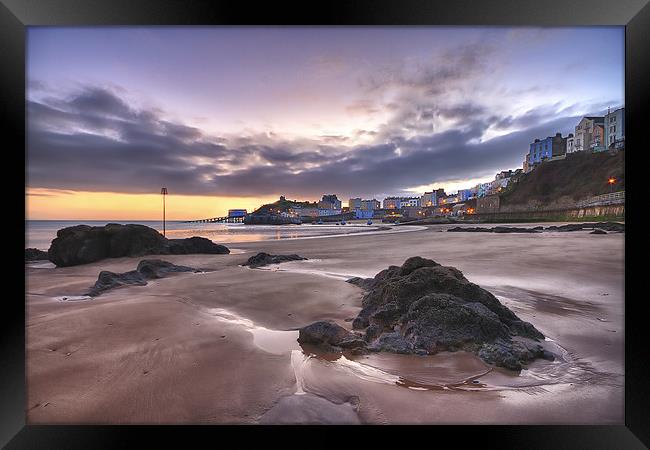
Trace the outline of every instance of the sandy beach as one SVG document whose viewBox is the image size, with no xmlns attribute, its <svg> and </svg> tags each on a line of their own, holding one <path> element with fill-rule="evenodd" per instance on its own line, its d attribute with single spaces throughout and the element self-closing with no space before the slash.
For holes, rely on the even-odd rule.
<svg viewBox="0 0 650 450">
<path fill-rule="evenodd" d="M 352 423 L 391 424 L 621 424 L 624 418 L 624 234 L 591 235 L 586 231 L 529 234 L 445 233 L 446 226 L 435 225 L 339 236 L 228 244 L 230 255 L 174 255 L 161 258 L 177 264 L 203 269 L 206 273 L 181 273 L 140 286 L 117 288 L 93 299 L 77 298 L 93 285 L 101 269 L 119 272 L 133 270 L 142 258 L 107 259 L 86 265 L 63 268 L 40 262 L 26 265 L 27 422 L 31 424 L 68 423 L 101 424 Z M 399 265 L 416 254 L 459 269 L 471 281 L 492 292 L 500 301 L 542 332 L 561 357 L 552 362 L 539 360 L 520 373 L 489 366 L 472 354 L 461 352 L 425 356 L 377 354 L 332 358 L 315 355 L 296 342 L 298 328 L 319 320 L 333 320 L 350 330 L 350 321 L 360 310 L 363 290 L 344 281 L 353 276 L 370 277 L 390 265 Z M 298 254 L 309 259 L 251 270 L 240 265 L 261 250 L 273 254 Z"/>
</svg>

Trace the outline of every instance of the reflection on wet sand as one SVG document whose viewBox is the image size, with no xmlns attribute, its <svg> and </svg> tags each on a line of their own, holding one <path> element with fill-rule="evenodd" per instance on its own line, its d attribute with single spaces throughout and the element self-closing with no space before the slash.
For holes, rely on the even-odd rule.
<svg viewBox="0 0 650 450">
<path fill-rule="evenodd" d="M 53 301 L 54 297 L 81 292 L 96 281 L 100 269 L 123 273 L 139 261 L 127 258 L 107 260 L 85 266 L 53 269 L 26 266 L 27 290 L 27 415 L 29 424 L 62 423 L 402 423 L 437 424 L 562 423 L 619 424 L 623 417 L 623 236 L 551 235 L 509 236 L 448 234 L 442 239 L 431 239 L 432 233 L 421 232 L 358 234 L 354 237 L 268 241 L 237 245 L 239 252 L 223 255 L 168 255 L 170 263 L 213 270 L 200 275 L 180 275 L 141 287 L 120 288 L 92 301 Z M 358 315 L 363 294 L 360 288 L 342 281 L 350 276 L 371 276 L 391 264 L 398 264 L 416 254 L 459 268 L 472 281 L 494 293 L 519 316 L 537 326 L 550 339 L 542 344 L 555 355 L 555 361 L 537 360 L 519 373 L 488 366 L 472 354 L 458 352 L 424 356 L 388 354 L 328 354 L 299 346 L 296 329 L 317 320 L 330 320 L 350 329 L 351 324 L 344 319 Z M 273 254 L 299 254 L 309 261 L 285 263 L 268 271 L 239 267 L 249 256 L 262 251 Z"/>
<path fill-rule="evenodd" d="M 594 315 L 604 310 L 598 306 L 588 301 L 582 301 L 570 298 L 565 296 L 555 295 L 534 290 L 521 288 L 512 286 L 504 286 L 503 288 L 491 289 L 497 297 L 507 299 L 515 298 L 520 302 L 532 309 L 552 314 L 562 315 L 571 314 Z"/>
</svg>

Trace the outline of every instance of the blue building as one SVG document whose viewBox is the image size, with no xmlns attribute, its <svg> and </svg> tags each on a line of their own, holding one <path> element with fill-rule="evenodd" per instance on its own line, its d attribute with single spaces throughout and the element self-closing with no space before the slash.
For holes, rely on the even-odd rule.
<svg viewBox="0 0 650 450">
<path fill-rule="evenodd" d="M 371 209 L 370 210 L 366 209 L 357 208 L 353 211 L 355 211 L 355 218 L 358 219 L 370 219 L 374 217 L 374 211 L 375 210 Z"/>
<path fill-rule="evenodd" d="M 488 191 L 490 190 L 491 184 L 492 183 L 481 183 L 477 185 L 477 196 L 478 198 L 482 198 L 488 195 Z"/>
<path fill-rule="evenodd" d="M 472 198 L 476 196 L 475 195 L 473 191 L 472 193 L 472 189 L 460 189 L 462 190 L 458 190 L 458 194 L 459 201 L 463 202 Z"/>
<path fill-rule="evenodd" d="M 541 140 L 537 139 L 532 143 L 530 145 L 528 160 L 529 164 L 533 164 L 540 163 L 544 159 L 550 159 L 552 156 L 552 138 L 548 137 L 548 138 Z"/>
<path fill-rule="evenodd" d="M 244 217 L 248 214 L 246 209 L 229 209 L 228 212 L 228 218 Z"/>
<path fill-rule="evenodd" d="M 556 133 L 556 135 L 542 139 L 535 139 L 533 143 L 530 144 L 529 152 L 527 157 L 529 166 L 532 166 L 546 160 L 566 154 L 567 137 L 562 137 L 561 133 Z"/>
</svg>

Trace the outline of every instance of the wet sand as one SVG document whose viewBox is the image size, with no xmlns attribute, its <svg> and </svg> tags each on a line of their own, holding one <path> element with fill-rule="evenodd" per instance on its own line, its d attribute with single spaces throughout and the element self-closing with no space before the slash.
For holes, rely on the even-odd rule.
<svg viewBox="0 0 650 450">
<path fill-rule="evenodd" d="M 589 231 L 525 234 L 443 233 L 447 226 L 403 227 L 399 232 L 231 244 L 231 255 L 183 255 L 163 257 L 171 262 L 209 270 L 200 274 L 178 274 L 140 286 L 118 288 L 92 300 L 74 299 L 95 282 L 100 269 L 121 272 L 134 269 L 141 258 L 118 258 L 70 268 L 26 267 L 27 313 L 27 421 L 31 424 L 56 423 L 452 423 L 619 424 L 623 422 L 623 324 L 624 234 L 590 235 Z M 343 281 L 352 276 L 371 276 L 391 264 L 399 265 L 408 257 L 417 255 L 459 268 L 469 280 L 489 290 L 523 319 L 531 322 L 550 339 L 546 344 L 560 356 L 555 362 L 537 361 L 519 374 L 490 367 L 471 354 L 456 352 L 424 357 L 381 354 L 363 355 L 324 355 L 297 345 L 295 329 L 317 320 L 333 320 L 347 328 L 360 309 L 363 291 Z M 258 251 L 299 254 L 311 259 L 255 269 L 238 266 Z"/>
</svg>

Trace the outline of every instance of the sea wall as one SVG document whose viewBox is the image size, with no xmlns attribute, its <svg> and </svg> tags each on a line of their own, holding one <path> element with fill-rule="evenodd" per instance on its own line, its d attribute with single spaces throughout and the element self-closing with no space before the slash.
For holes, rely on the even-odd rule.
<svg viewBox="0 0 650 450">
<path fill-rule="evenodd" d="M 589 219 L 615 219 L 620 220 L 624 219 L 625 213 L 625 204 L 617 205 L 593 206 L 578 208 L 574 208 L 550 210 L 522 211 L 499 212 L 474 214 L 470 217 L 472 221 L 486 222 L 551 221 L 567 221 Z"/>
<path fill-rule="evenodd" d="M 297 224 L 301 224 L 302 222 L 300 218 L 294 217 L 288 217 L 276 215 L 262 215 L 248 214 L 244 219 L 244 224 L 251 225 L 282 225 Z"/>
</svg>

